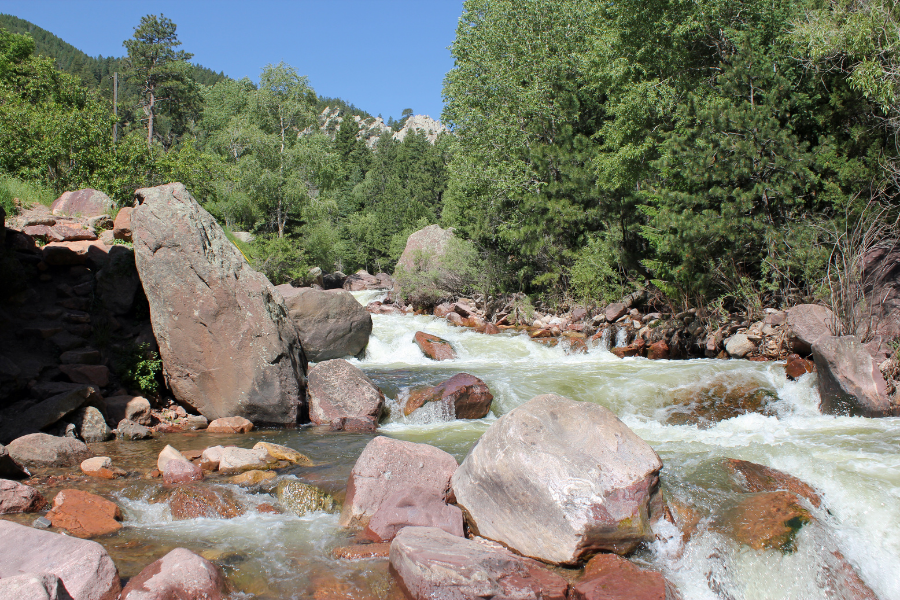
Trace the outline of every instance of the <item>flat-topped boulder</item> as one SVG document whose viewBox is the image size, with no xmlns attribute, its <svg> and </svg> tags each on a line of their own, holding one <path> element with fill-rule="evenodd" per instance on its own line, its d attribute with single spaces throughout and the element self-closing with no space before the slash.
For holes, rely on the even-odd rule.
<svg viewBox="0 0 900 600">
<path fill-rule="evenodd" d="M 306 355 L 310 361 L 317 362 L 360 354 L 367 346 L 372 329 L 372 318 L 366 310 L 349 292 L 341 290 L 320 290 L 312 288 L 295 288 L 286 284 L 275 287 L 285 299 L 289 315 L 296 327 Z"/>
<path fill-rule="evenodd" d="M 452 478 L 452 489 L 472 531 L 481 536 L 497 541 L 523 555 L 556 564 L 576 564 L 587 556 L 603 550 L 627 555 L 642 542 L 653 540 L 648 518 L 649 502 L 658 485 L 658 476 L 662 463 L 653 449 L 603 406 L 586 402 L 576 402 L 555 394 L 546 394 L 532 399 L 509 412 L 492 424 L 475 445 Z"/>
<path fill-rule="evenodd" d="M 386 498 L 395 492 L 416 485 L 433 490 L 439 497 L 445 497 L 449 489 L 450 479 L 458 466 L 455 457 L 433 446 L 378 436 L 369 442 L 357 460 L 348 480 L 346 496 L 339 523 L 344 527 L 365 527 Z"/>
<path fill-rule="evenodd" d="M 51 510 L 47 513 L 47 517 L 53 526 L 65 529 L 73 536 L 81 538 L 90 538 L 110 534 L 122 528 L 121 522 L 123 515 L 116 504 L 102 497 L 81 490 L 71 489 L 62 489 L 54 498 Z"/>
<path fill-rule="evenodd" d="M 51 204 L 50 208 L 54 216 L 66 216 L 86 218 L 94 217 L 108 214 L 114 210 L 115 204 L 109 196 L 98 190 L 87 188 L 81 190 L 65 192 Z"/>
<path fill-rule="evenodd" d="M 305 412 L 306 362 L 299 337 L 282 298 L 264 276 L 252 269 L 212 216 L 197 203 L 180 182 L 135 191 L 140 205 L 133 211 L 131 220 L 137 269 L 150 307 L 151 321 L 168 383 L 175 397 L 211 420 L 229 416 L 242 416 L 256 423 L 295 424 Z"/>
<path fill-rule="evenodd" d="M 0 519 L 0 582 L 25 574 L 49 573 L 61 580 L 66 591 L 73 600 L 116 600 L 121 590 L 121 584 L 115 564 L 102 546 L 95 542 L 40 530 Z"/>
<path fill-rule="evenodd" d="M 815 362 L 821 411 L 826 414 L 872 417 L 880 417 L 900 415 L 900 406 L 893 405 L 888 397 L 886 384 L 878 366 L 866 348 L 853 336 L 836 337 L 832 336 L 821 336 L 812 345 L 813 355 Z"/>
<path fill-rule="evenodd" d="M 493 397 L 485 383 L 480 379 L 466 373 L 459 373 L 446 381 L 436 386 L 412 391 L 404 407 L 404 414 L 409 415 L 426 404 L 436 402 L 442 404 L 449 413 L 460 419 L 479 419 L 484 417 L 489 413 Z"/>
<path fill-rule="evenodd" d="M 548 570 L 536 561 L 521 557 L 498 545 L 459 537 L 434 527 L 404 527 L 395 537 L 390 548 L 390 563 L 412 600 L 428 600 L 436 598 L 469 599 L 491 598 L 498 600 L 563 600 L 567 599 L 568 583 L 562 577 Z"/>
<path fill-rule="evenodd" d="M 210 433 L 224 433 L 241 434 L 250 432 L 253 428 L 253 423 L 247 419 L 239 416 L 232 417 L 224 417 L 216 419 L 208 424 L 206 431 Z"/>
<path fill-rule="evenodd" d="M 343 359 L 335 359 L 319 363 L 310 369 L 308 383 L 310 420 L 317 424 L 328 424 L 343 418 L 370 420 L 374 426 L 380 418 L 385 399 L 384 395 L 374 382 L 359 369 Z"/>
</svg>

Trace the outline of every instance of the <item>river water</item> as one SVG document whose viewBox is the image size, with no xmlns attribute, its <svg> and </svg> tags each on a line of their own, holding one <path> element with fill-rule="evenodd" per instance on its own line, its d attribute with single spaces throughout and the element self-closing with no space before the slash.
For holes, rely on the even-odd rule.
<svg viewBox="0 0 900 600">
<path fill-rule="evenodd" d="M 867 419 L 820 415 L 814 373 L 795 381 L 786 380 L 782 364 L 729 360 L 651 361 L 643 359 L 619 359 L 600 347 L 581 355 L 567 355 L 562 347 L 545 347 L 520 334 L 481 335 L 428 316 L 373 315 L 374 327 L 365 358 L 352 360 L 384 390 L 391 411 L 378 434 L 439 446 L 462 461 L 471 446 L 496 418 L 537 395 L 550 392 L 606 406 L 654 448 L 663 460 L 662 485 L 668 497 L 693 506 L 703 518 L 688 543 L 675 534 L 639 551 L 633 559 L 663 572 L 686 600 L 701 599 L 823 599 L 821 551 L 824 545 L 840 551 L 881 599 L 900 600 L 900 419 Z M 124 577 L 133 576 L 151 560 L 178 546 L 188 547 L 222 565 L 241 598 L 397 598 L 398 591 L 383 559 L 348 561 L 331 558 L 332 548 L 352 543 L 352 535 L 337 528 L 337 515 L 320 513 L 303 517 L 252 513 L 229 520 L 209 519 L 172 520 L 165 503 L 150 503 L 160 484 L 132 480 L 124 490 L 115 482 L 93 484 L 116 499 L 126 515 L 124 531 L 102 542 L 110 550 Z M 794 553 L 749 549 L 708 528 L 709 517 L 735 494 L 718 464 L 723 456 L 744 459 L 786 471 L 817 488 L 824 504 L 812 514 L 824 527 L 801 529 Z M 164 435 L 151 442 L 95 444 L 94 451 L 112 456 L 115 463 L 134 469 L 150 469 L 165 442 L 187 451 L 221 443 L 250 447 L 260 439 L 284 444 L 309 455 L 318 466 L 281 471 L 279 477 L 293 477 L 322 486 L 342 499 L 349 471 L 371 435 L 329 433 L 316 427 L 296 430 L 260 431 L 242 436 L 214 436 L 206 433 Z M 767 414 L 747 413 L 707 427 L 668 424 L 673 397 L 716 382 L 726 387 L 755 385 L 774 394 Z M 412 387 L 435 384 L 461 371 L 484 379 L 495 398 L 491 415 L 479 421 L 457 421 L 436 412 L 403 417 L 399 407 Z M 412 340 L 415 331 L 427 331 L 451 341 L 459 356 L 456 360 L 437 363 L 424 357 Z M 264 493 L 248 493 L 213 477 L 207 481 L 233 493 L 247 506 L 274 499 Z M 357 297 L 364 305 L 372 296 L 361 292 Z"/>
</svg>

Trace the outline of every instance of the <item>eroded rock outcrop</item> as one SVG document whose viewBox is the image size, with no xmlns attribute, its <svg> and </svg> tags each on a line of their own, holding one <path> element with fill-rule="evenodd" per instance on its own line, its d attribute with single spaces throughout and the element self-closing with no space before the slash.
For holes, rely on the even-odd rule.
<svg viewBox="0 0 900 600">
<path fill-rule="evenodd" d="M 239 414 L 257 423 L 288 424 L 297 422 L 305 412 L 306 363 L 297 332 L 289 317 L 283 300 L 264 276 L 252 269 L 210 214 L 201 208 L 180 182 L 135 191 L 140 204 L 133 212 L 131 221 L 137 268 L 150 306 L 151 320 L 168 383 L 176 399 L 194 408 L 210 420 Z"/>
<path fill-rule="evenodd" d="M 341 290 L 332 290 L 328 291 L 311 288 L 295 288 L 289 285 L 281 285 L 276 288 L 284 297 L 290 317 L 296 326 L 307 358 L 314 363 L 349 356 L 356 356 L 367 346 L 372 329 L 372 320 L 370 315 L 360 303 L 348 292 Z"/>
<path fill-rule="evenodd" d="M 866 348 L 853 336 L 836 337 L 832 336 L 821 336 L 812 345 L 813 354 L 817 373 L 817 380 L 820 399 L 820 408 L 823 413 L 830 414 L 870 417 L 882 417 L 900 414 L 900 406 L 893 405 L 888 397 L 886 384 L 878 366 Z"/>
<path fill-rule="evenodd" d="M 648 517 L 648 503 L 658 484 L 658 476 L 662 463 L 654 451 L 605 407 L 587 402 L 576 402 L 555 394 L 547 394 L 534 398 L 498 419 L 479 440 L 452 478 L 452 489 L 472 531 L 481 536 L 497 541 L 521 554 L 555 564 L 576 564 L 584 557 L 599 551 L 630 553 L 640 543 L 652 538 Z"/>
</svg>

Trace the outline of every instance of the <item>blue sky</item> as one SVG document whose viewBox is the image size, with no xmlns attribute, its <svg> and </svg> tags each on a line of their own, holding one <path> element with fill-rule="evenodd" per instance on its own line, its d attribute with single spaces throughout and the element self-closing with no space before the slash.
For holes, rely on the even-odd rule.
<svg viewBox="0 0 900 600">
<path fill-rule="evenodd" d="M 439 119 L 442 108 L 441 91 L 444 76 L 453 64 L 447 47 L 452 43 L 463 0 L 178 0 L 0 0 L 0 11 L 31 21 L 90 55 L 119 56 L 126 54 L 122 42 L 131 36 L 142 15 L 162 13 L 176 23 L 182 49 L 195 54 L 192 61 L 235 78 L 248 77 L 256 81 L 263 66 L 283 60 L 293 66 L 306 77 L 319 95 L 342 98 L 373 114 L 399 118 L 404 107 Z"/>
</svg>

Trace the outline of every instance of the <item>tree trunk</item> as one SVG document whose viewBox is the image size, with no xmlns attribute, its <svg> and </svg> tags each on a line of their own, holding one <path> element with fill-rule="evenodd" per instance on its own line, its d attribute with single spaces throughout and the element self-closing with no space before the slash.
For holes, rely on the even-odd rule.
<svg viewBox="0 0 900 600">
<path fill-rule="evenodd" d="M 150 149 L 152 145 L 154 122 L 155 96 L 151 91 L 150 97 L 150 101 L 147 107 L 148 121 L 148 136 L 147 141 L 148 145 L 148 149 Z"/>
</svg>

